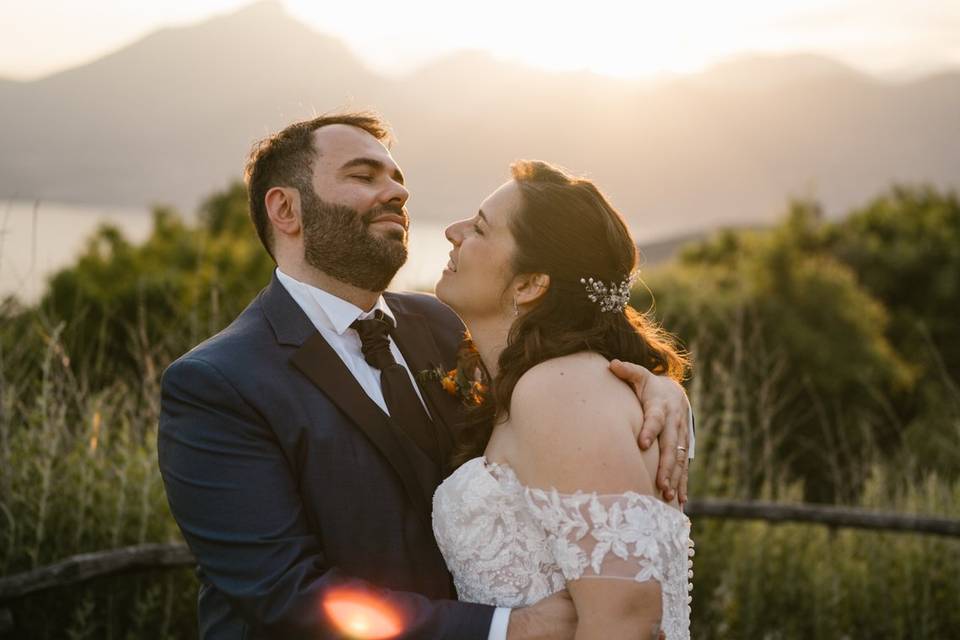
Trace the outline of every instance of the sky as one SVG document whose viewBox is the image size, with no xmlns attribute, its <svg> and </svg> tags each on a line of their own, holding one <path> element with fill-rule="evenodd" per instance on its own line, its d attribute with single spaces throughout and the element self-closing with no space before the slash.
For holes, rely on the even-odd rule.
<svg viewBox="0 0 960 640">
<path fill-rule="evenodd" d="M 807 52 L 826 54 L 870 73 L 895 77 L 912 77 L 960 65 L 960 0 L 579 0 L 404 1 L 322 2 L 315 0 L 281 0 L 288 12 L 321 32 L 341 38 L 370 68 L 387 73 L 402 73 L 440 55 L 462 49 L 485 50 L 499 57 L 554 70 L 585 69 L 603 74 L 641 78 L 700 70 L 723 60 L 745 54 Z M 88 62 L 122 47 L 159 28 L 192 23 L 246 6 L 250 0 L 171 0 L 146 2 L 126 0 L 1 0 L 0 17 L 4 35 L 0 40 L 0 77 L 28 80 Z"/>
</svg>

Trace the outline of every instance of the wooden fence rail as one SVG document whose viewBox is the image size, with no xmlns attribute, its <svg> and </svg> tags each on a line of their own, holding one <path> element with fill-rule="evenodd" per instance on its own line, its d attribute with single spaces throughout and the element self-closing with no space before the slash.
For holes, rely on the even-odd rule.
<svg viewBox="0 0 960 640">
<path fill-rule="evenodd" d="M 728 519 L 762 520 L 773 523 L 790 522 L 827 525 L 828 526 L 956 537 L 960 537 L 960 520 L 927 516 L 823 505 L 791 504 L 768 502 L 710 499 L 706 500 L 691 500 L 684 511 L 693 519 L 700 517 L 710 517 Z"/>
<path fill-rule="evenodd" d="M 76 555 L 54 564 L 6 577 L 0 578 L 0 601 L 21 597 L 52 588 L 77 584 L 96 578 L 131 572 L 192 566 L 196 561 L 185 544 L 147 544 Z"/>
<path fill-rule="evenodd" d="M 819 524 L 828 526 L 956 537 L 960 537 L 960 520 L 829 506 L 752 502 L 712 499 L 690 501 L 685 510 L 692 519 L 711 518 L 759 520 L 775 523 L 788 522 Z M 139 571 L 193 566 L 195 560 L 184 544 L 146 544 L 112 550 L 76 555 L 57 563 L 30 571 L 0 578 L 0 601 L 16 599 L 52 588 L 73 585 L 95 578 Z M 0 614 L 0 628 L 4 625 Z"/>
</svg>

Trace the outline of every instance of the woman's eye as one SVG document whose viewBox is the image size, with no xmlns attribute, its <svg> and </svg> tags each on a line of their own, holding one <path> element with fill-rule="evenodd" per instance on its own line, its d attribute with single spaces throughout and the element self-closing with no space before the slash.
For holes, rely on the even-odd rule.
<svg viewBox="0 0 960 640">
<path fill-rule="evenodd" d="M 479 223 L 474 222 L 473 227 L 474 231 L 479 235 L 484 235 L 484 233 L 480 227 Z"/>
<path fill-rule="evenodd" d="M 372 177 L 368 175 L 353 175 L 352 178 L 358 179 L 365 182 L 370 182 L 372 181 Z"/>
</svg>

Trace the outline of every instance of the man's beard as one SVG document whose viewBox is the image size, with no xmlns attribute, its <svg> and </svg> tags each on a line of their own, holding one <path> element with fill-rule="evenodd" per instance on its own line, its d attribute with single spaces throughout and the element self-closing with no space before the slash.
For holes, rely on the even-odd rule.
<svg viewBox="0 0 960 640">
<path fill-rule="evenodd" d="M 343 282 L 368 291 L 383 292 L 407 258 L 407 232 L 392 231 L 384 236 L 379 236 L 370 232 L 369 227 L 373 220 L 387 213 L 394 213 L 407 219 L 406 213 L 401 206 L 379 206 L 362 214 L 347 206 L 327 202 L 321 199 L 312 188 L 300 188 L 304 245 L 304 256 L 307 263 L 322 272 Z"/>
</svg>

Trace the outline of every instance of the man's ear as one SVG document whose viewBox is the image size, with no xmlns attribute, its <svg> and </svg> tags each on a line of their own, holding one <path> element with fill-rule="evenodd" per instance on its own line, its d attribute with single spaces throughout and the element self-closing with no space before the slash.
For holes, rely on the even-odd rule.
<svg viewBox="0 0 960 640">
<path fill-rule="evenodd" d="M 287 187 L 273 187 L 266 192 L 265 199 L 266 212 L 275 231 L 284 235 L 298 235 L 301 229 L 301 204 L 298 190 Z"/>
<path fill-rule="evenodd" d="M 514 288 L 515 298 L 518 305 L 523 305 L 533 303 L 541 299 L 548 291 L 550 284 L 550 278 L 549 274 L 538 273 L 534 274 L 525 274 L 518 277 L 515 283 Z"/>
</svg>

